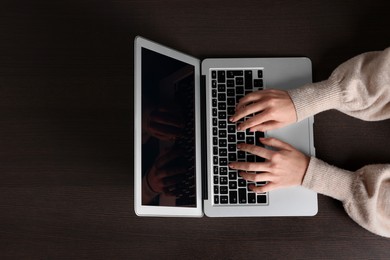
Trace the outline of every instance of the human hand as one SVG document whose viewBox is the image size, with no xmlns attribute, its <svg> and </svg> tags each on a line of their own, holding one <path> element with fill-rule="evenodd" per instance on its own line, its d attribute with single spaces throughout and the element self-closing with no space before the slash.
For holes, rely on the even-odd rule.
<svg viewBox="0 0 390 260">
<path fill-rule="evenodd" d="M 229 164 L 230 168 L 248 172 L 238 172 L 245 180 L 256 182 L 268 182 L 263 186 L 248 185 L 250 189 L 258 193 L 267 192 L 278 188 L 301 185 L 308 166 L 309 164 L 310 158 L 286 143 L 274 138 L 260 138 L 260 141 L 265 145 L 276 148 L 277 151 L 267 149 L 260 146 L 245 144 L 238 144 L 237 148 L 261 157 L 265 159 L 265 162 L 233 162 Z"/>
<path fill-rule="evenodd" d="M 263 90 L 250 93 L 242 98 L 237 105 L 235 114 L 230 119 L 231 122 L 236 122 L 245 117 L 254 114 L 251 118 L 238 125 L 237 129 L 242 131 L 248 128 L 252 131 L 260 131 L 264 132 L 270 130 L 282 127 L 297 121 L 296 111 L 293 103 L 287 92 L 282 90 L 270 90 Z"/>
<path fill-rule="evenodd" d="M 158 138 L 158 139 L 167 141 L 174 140 L 179 136 L 180 136 L 184 127 L 184 121 L 180 114 L 178 109 L 166 107 L 162 107 L 155 109 L 148 114 L 144 116 L 144 121 L 145 123 L 144 128 L 147 134 L 154 137 Z"/>
<path fill-rule="evenodd" d="M 159 193 L 174 194 L 176 184 L 183 180 L 184 174 L 188 171 L 188 167 L 187 162 L 183 155 L 183 151 L 177 149 L 173 149 L 159 155 L 151 169 L 146 176 L 146 180 L 149 186 L 155 193 Z"/>
</svg>

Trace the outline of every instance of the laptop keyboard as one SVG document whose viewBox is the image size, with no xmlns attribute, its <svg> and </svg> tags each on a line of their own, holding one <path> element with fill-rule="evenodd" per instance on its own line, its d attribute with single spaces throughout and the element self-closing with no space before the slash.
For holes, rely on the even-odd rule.
<svg viewBox="0 0 390 260">
<path fill-rule="evenodd" d="M 235 69 L 223 70 L 219 69 L 211 70 L 211 78 L 212 116 L 212 142 L 213 192 L 214 204 L 219 205 L 268 205 L 268 193 L 257 194 L 248 188 L 249 183 L 258 186 L 264 185 L 266 182 L 249 182 L 240 177 L 237 171 L 229 168 L 227 163 L 236 161 L 249 162 L 263 162 L 263 158 L 242 151 L 238 151 L 236 147 L 237 143 L 243 143 L 261 145 L 259 138 L 265 135 L 261 132 L 237 131 L 236 126 L 244 120 L 232 124 L 229 119 L 235 112 L 236 105 L 240 99 L 251 92 L 263 89 L 264 85 L 263 76 L 263 69 Z"/>
</svg>

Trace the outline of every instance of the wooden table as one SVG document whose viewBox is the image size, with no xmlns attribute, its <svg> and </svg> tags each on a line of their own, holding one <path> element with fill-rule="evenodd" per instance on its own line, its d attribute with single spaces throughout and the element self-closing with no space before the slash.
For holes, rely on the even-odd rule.
<svg viewBox="0 0 390 260">
<path fill-rule="evenodd" d="M 313 217 L 267 218 L 142 218 L 135 216 L 133 208 L 133 38 L 140 35 L 200 58 L 213 57 L 264 57 L 307 56 L 313 61 L 314 81 L 324 80 L 342 62 L 360 53 L 373 50 L 381 50 L 389 46 L 390 40 L 388 1 L 269 1 L 227 0 L 223 1 L 141 0 L 97 1 L 2 0 L 0 7 L 0 259 L 77 259 L 81 258 L 104 259 L 319 259 L 389 259 L 390 240 L 376 236 L 361 228 L 348 217 L 339 201 L 319 195 L 319 214 Z M 390 121 L 366 122 L 351 118 L 335 111 L 329 111 L 315 116 L 315 140 L 318 157 L 337 166 L 352 170 L 371 163 L 390 163 Z"/>
</svg>

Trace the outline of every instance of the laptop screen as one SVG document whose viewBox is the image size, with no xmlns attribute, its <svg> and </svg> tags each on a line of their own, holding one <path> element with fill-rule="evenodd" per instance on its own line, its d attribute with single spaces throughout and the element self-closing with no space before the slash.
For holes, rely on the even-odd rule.
<svg viewBox="0 0 390 260">
<path fill-rule="evenodd" d="M 194 66 L 142 47 L 141 52 L 142 118 L 142 205 L 180 207 L 196 207 L 195 142 L 195 117 Z"/>
</svg>

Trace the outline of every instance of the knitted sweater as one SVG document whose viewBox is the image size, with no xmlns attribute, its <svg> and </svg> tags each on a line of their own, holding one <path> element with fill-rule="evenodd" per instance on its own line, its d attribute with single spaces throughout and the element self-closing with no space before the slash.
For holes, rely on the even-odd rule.
<svg viewBox="0 0 390 260">
<path fill-rule="evenodd" d="M 331 109 L 336 109 L 351 116 L 368 121 L 390 119 L 390 47 L 380 52 L 371 52 L 362 54 L 340 65 L 332 74 L 329 79 L 318 83 L 308 84 L 300 88 L 288 91 L 295 106 L 298 121 L 317 113 Z M 312 157 L 305 175 L 302 185 L 317 192 L 334 198 L 341 201 L 348 215 L 361 226 L 374 233 L 386 237 L 390 237 L 390 164 L 374 165 L 368 165 L 354 172 L 343 170 L 330 165 L 316 158 Z"/>
</svg>

